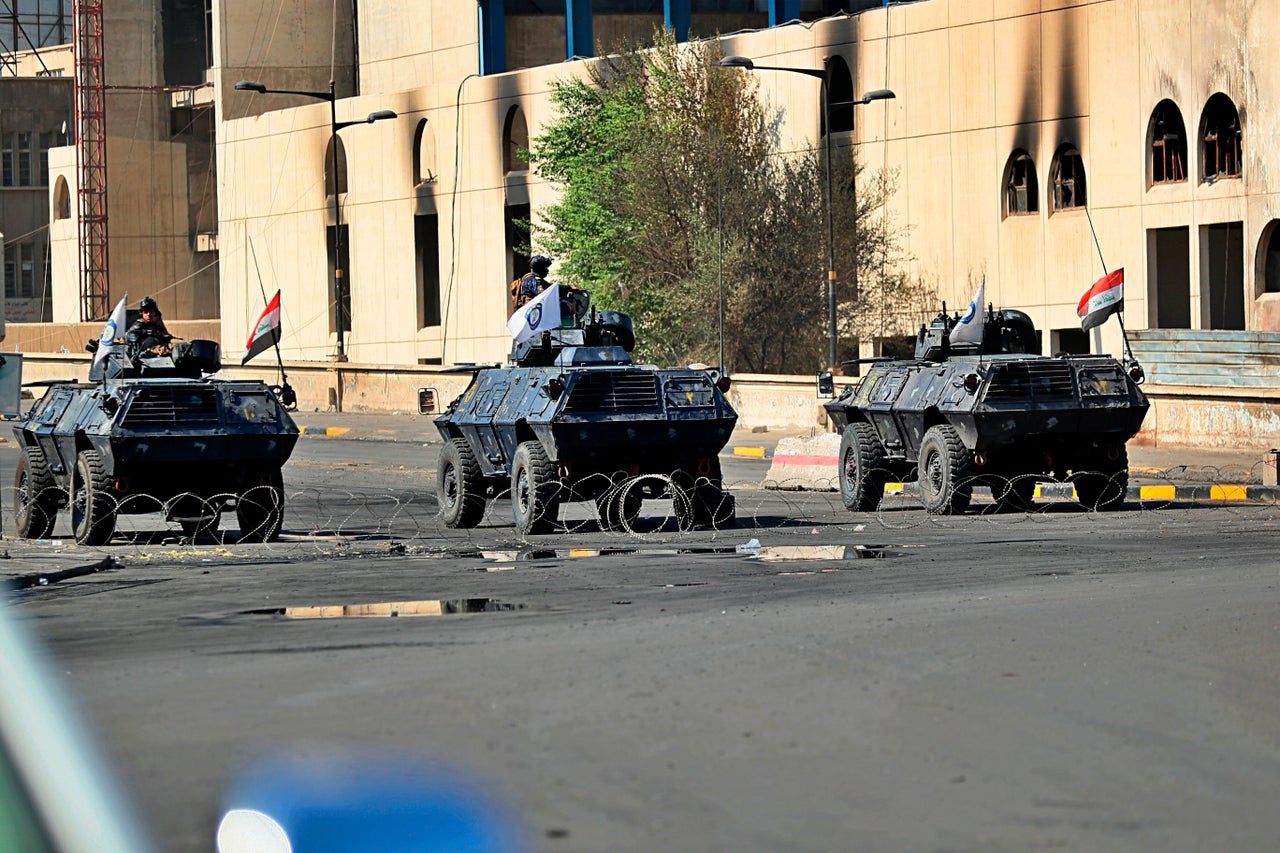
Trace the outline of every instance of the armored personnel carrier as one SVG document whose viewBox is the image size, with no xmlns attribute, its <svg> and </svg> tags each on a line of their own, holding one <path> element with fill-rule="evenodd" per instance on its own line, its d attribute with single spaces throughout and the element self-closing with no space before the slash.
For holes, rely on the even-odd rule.
<svg viewBox="0 0 1280 853">
<path fill-rule="evenodd" d="M 277 538 L 285 506 L 281 470 L 297 442 L 298 429 L 271 387 L 257 380 L 219 380 L 205 375 L 221 369 L 219 344 L 209 340 L 177 342 L 170 355 L 133 358 L 116 346 L 92 365 L 89 383 L 53 383 L 13 429 L 21 452 L 15 475 L 17 535 L 40 539 L 52 533 L 58 512 L 69 507 L 75 541 L 88 545 L 107 544 L 114 532 L 118 514 L 164 513 L 166 520 L 179 522 L 188 536 L 215 531 L 223 511 L 234 506 L 242 541 L 259 542 Z"/>
<path fill-rule="evenodd" d="M 482 521 L 489 498 L 510 494 L 516 528 L 522 535 L 551 532 L 557 525 L 563 502 L 594 500 L 603 529 L 628 529 L 638 516 L 645 498 L 671 497 L 681 529 L 732 525 L 735 515 L 734 497 L 724 490 L 718 453 L 727 442 L 738 418 L 725 396 L 730 380 L 713 370 L 688 368 L 663 369 L 633 363 L 634 332 L 630 317 L 613 311 L 592 312 L 585 292 L 564 292 L 569 305 L 562 326 L 514 345 L 509 366 L 477 369 L 469 386 L 435 422 L 445 444 L 439 459 L 437 487 L 443 521 L 451 528 L 470 528 Z"/>
<path fill-rule="evenodd" d="M 852 511 L 871 511 L 879 506 L 886 482 L 918 479 L 921 499 L 928 512 L 939 514 L 963 513 L 969 507 L 974 486 L 989 486 L 998 510 L 1029 509 L 1039 477 L 1073 483 L 1079 503 L 1090 509 L 1115 510 L 1123 504 L 1129 478 L 1126 443 L 1140 428 L 1150 403 L 1138 386 L 1145 377 L 1136 361 L 1121 362 L 1107 355 L 1039 356 L 1035 328 L 1027 314 L 1013 309 L 987 310 L 981 344 L 952 344 L 948 335 L 957 321 L 944 310 L 930 325 L 919 330 L 913 360 L 875 360 L 864 379 L 824 406 L 842 436 L 838 476 L 844 505 Z"/>
</svg>

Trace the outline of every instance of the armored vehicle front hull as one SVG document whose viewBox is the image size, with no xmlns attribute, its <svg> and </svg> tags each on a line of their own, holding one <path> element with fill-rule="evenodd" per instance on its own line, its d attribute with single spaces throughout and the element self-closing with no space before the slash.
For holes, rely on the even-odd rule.
<svg viewBox="0 0 1280 853">
<path fill-rule="evenodd" d="M 278 534 L 283 512 L 282 467 L 292 453 L 298 437 L 297 427 L 269 387 L 260 382 L 169 377 L 161 378 L 123 378 L 52 386 L 13 430 L 23 453 L 16 476 L 18 533 L 34 538 L 50 534 L 60 509 L 71 509 L 73 534 L 83 544 L 104 544 L 112 535 L 118 514 L 162 513 L 191 535 L 214 531 L 223 512 L 234 507 L 243 540 L 272 539 Z"/>
<path fill-rule="evenodd" d="M 472 526 L 481 519 L 485 498 L 510 492 L 518 529 L 523 533 L 553 530 L 560 502 L 591 499 L 599 505 L 602 524 L 609 527 L 626 526 L 639 514 L 641 499 L 676 490 L 677 515 L 690 526 L 728 523 L 733 514 L 732 497 L 723 491 L 718 455 L 729 439 L 738 418 L 712 375 L 703 370 L 669 369 L 617 363 L 588 366 L 519 367 L 481 370 L 459 400 L 435 422 L 447 445 L 441 461 L 439 486 L 446 523 L 458 527 Z"/>
<path fill-rule="evenodd" d="M 857 387 L 825 405 L 833 424 L 844 433 L 840 461 L 841 488 L 847 507 L 868 510 L 878 505 L 884 481 L 918 478 L 926 507 L 937 512 L 964 511 L 974 485 L 989 486 L 999 508 L 1028 508 L 1037 477 L 1050 477 L 1073 482 L 1082 502 L 1091 508 L 1114 509 L 1122 503 L 1128 480 L 1126 443 L 1140 428 L 1150 403 L 1121 363 L 1107 356 L 1066 356 L 1053 358 L 1017 354 L 953 356 L 944 361 L 905 360 L 876 363 Z"/>
</svg>

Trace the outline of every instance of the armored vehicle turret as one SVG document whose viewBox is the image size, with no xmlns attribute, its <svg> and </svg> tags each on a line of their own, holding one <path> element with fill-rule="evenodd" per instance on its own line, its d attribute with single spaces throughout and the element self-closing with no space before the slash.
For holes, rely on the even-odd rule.
<svg viewBox="0 0 1280 853">
<path fill-rule="evenodd" d="M 514 345 L 509 366 L 478 368 L 468 388 L 435 423 L 445 443 L 440 455 L 437 484 L 442 517 L 448 527 L 471 528 L 482 520 L 489 498 L 510 494 L 516 528 L 522 535 L 554 531 L 562 502 L 589 500 L 596 502 L 602 528 L 629 528 L 638 516 L 645 498 L 671 497 L 681 528 L 732 525 L 735 513 L 734 496 L 724 491 L 718 454 L 728 441 L 738 417 L 725 396 L 730 380 L 713 369 L 663 368 L 632 363 L 634 336 L 631 318 L 613 311 L 592 311 L 586 293 L 564 289 L 563 325 Z"/>
<path fill-rule="evenodd" d="M 929 513 L 962 513 L 969 507 L 974 486 L 989 486 L 997 509 L 1030 509 L 1038 477 L 1073 483 L 1079 503 L 1090 509 L 1115 510 L 1123 504 L 1129 478 L 1126 443 L 1140 428 L 1150 403 L 1138 386 L 1145 378 L 1137 362 L 1122 363 L 1109 355 L 1038 355 L 1037 333 L 1030 318 L 1020 310 L 987 308 L 981 343 L 953 344 L 949 336 L 958 319 L 942 313 L 918 333 L 914 359 L 876 359 L 861 381 L 824 406 L 836 428 L 842 432 L 838 475 L 843 501 L 849 510 L 870 511 L 879 506 L 886 482 L 918 479 L 921 499 Z"/>
<path fill-rule="evenodd" d="M 58 511 L 70 507 L 72 532 L 80 544 L 105 545 L 114 533 L 118 514 L 164 513 L 166 520 L 179 522 L 187 536 L 214 531 L 224 510 L 234 507 L 242 541 L 266 541 L 278 537 L 284 506 L 282 470 L 296 443 L 299 431 L 272 388 L 258 380 L 224 380 L 205 375 L 221 370 L 219 345 L 211 340 L 178 341 L 169 355 L 131 357 L 118 345 L 93 362 L 88 383 L 53 383 L 13 429 L 21 452 L 15 476 L 17 534 L 40 539 L 53 531 Z"/>
</svg>

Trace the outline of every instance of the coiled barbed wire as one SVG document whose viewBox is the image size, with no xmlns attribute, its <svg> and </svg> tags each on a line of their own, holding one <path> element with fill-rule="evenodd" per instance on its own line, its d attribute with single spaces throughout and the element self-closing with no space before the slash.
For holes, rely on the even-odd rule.
<svg viewBox="0 0 1280 853">
<path fill-rule="evenodd" d="M 1085 524 L 1109 527 L 1131 525 L 1133 512 L 1234 511 L 1244 508 L 1280 515 L 1276 488 L 1259 488 L 1253 473 L 1221 469 L 1180 467 L 1159 472 L 1143 471 L 1141 485 L 1130 482 L 1130 475 L 1082 472 L 1061 480 L 1040 475 L 972 477 L 953 486 L 972 495 L 965 513 L 930 513 L 922 507 L 918 484 L 905 478 L 900 488 L 886 489 L 873 511 L 853 513 L 844 507 L 837 478 L 726 483 L 681 472 L 582 481 L 556 495 L 556 519 L 550 533 L 522 535 L 516 530 L 509 487 L 484 494 L 484 512 L 475 527 L 451 528 L 444 523 L 436 490 L 297 488 L 279 492 L 266 485 L 238 494 L 181 494 L 163 499 L 145 494 L 97 494 L 94 511 L 112 516 L 112 533 L 99 547 L 155 543 L 228 546 L 251 544 L 281 554 L 324 553 L 355 546 L 437 548 L 465 544 L 486 548 L 498 543 L 572 544 L 576 540 L 670 543 L 693 537 L 747 539 L 762 531 L 785 535 L 809 534 L 826 527 L 845 533 L 875 527 L 900 530 L 931 526 L 949 530 L 984 524 L 1042 523 L 1060 515 L 1072 515 Z M 15 539 L 15 516 L 31 515 L 24 529 L 41 533 L 27 542 L 73 544 L 76 502 L 60 487 L 29 494 L 10 488 L 5 505 L 15 509 L 5 520 L 6 536 Z M 1125 494 L 1116 508 L 1105 512 L 1081 497 L 1079 485 L 1089 475 L 1100 479 L 1091 494 L 1124 484 Z"/>
</svg>

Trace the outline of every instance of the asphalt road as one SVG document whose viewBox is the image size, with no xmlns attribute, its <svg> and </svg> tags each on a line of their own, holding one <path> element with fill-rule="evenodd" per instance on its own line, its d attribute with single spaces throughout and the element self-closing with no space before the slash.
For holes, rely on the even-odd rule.
<svg viewBox="0 0 1280 853">
<path fill-rule="evenodd" d="M 646 850 L 1262 850 L 1280 847 L 1279 580 L 1280 506 L 1162 503 L 1102 516 L 1057 503 L 1036 514 L 930 519 L 905 500 L 890 500 L 879 515 L 848 514 L 831 494 L 765 492 L 748 486 L 765 474 L 762 460 L 725 460 L 726 481 L 738 484 L 739 528 L 681 535 L 651 500 L 636 535 L 600 532 L 585 509 L 571 517 L 572 532 L 519 541 L 503 501 L 477 531 L 446 531 L 434 518 L 434 445 L 306 439 L 286 470 L 286 535 L 279 544 L 183 543 L 156 518 L 139 517 L 131 532 L 104 550 L 9 541 L 3 575 L 67 569 L 112 554 L 123 567 L 19 592 L 16 611 L 45 641 L 162 850 L 209 850 L 224 792 L 239 769 L 261 755 L 343 749 L 359 756 L 388 752 L 458 769 L 509 804 L 534 849 L 553 851 Z M 318 605 L 467 600 L 495 602 L 513 609 L 419 618 L 293 619 L 271 611 Z M 0 447 L 0 476 L 11 482 L 12 444 Z"/>
</svg>

